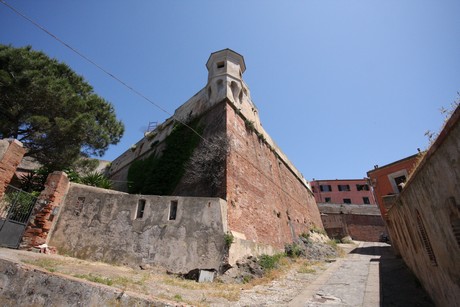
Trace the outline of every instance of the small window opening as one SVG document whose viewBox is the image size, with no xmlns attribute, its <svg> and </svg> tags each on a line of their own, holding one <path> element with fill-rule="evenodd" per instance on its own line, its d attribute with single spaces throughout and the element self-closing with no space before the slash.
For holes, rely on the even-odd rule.
<svg viewBox="0 0 460 307">
<path fill-rule="evenodd" d="M 404 186 L 404 184 L 406 181 L 406 176 L 402 175 L 404 176 L 401 176 L 394 178 L 394 180 L 399 191 L 400 192 L 401 192 Z"/>
<path fill-rule="evenodd" d="M 218 70 L 220 68 L 224 68 L 225 66 L 225 62 L 218 62 L 217 65 Z"/>
<path fill-rule="evenodd" d="M 320 191 L 323 192 L 331 192 L 332 190 L 331 185 L 320 185 Z"/>
<path fill-rule="evenodd" d="M 144 215 L 145 205 L 146 201 L 144 199 L 140 199 L 138 202 L 136 217 L 136 219 L 142 219 Z"/>
<path fill-rule="evenodd" d="M 368 197 L 363 197 L 363 203 L 366 204 L 370 204 L 370 201 Z"/>
<path fill-rule="evenodd" d="M 419 232 L 420 237 L 422 241 L 426 252 L 429 258 L 431 263 L 433 266 L 437 266 L 437 261 L 430 240 L 426 231 L 426 229 L 419 212 L 416 209 L 416 214 L 417 224 Z"/>
<path fill-rule="evenodd" d="M 351 199 L 348 198 L 344 198 L 343 201 L 343 203 L 347 204 L 351 204 Z"/>
<path fill-rule="evenodd" d="M 330 203 L 331 202 L 331 198 L 330 197 L 326 197 L 325 200 L 326 203 Z"/>
<path fill-rule="evenodd" d="M 169 220 L 175 220 L 176 218 L 177 213 L 177 209 L 178 201 L 176 200 L 172 200 L 170 204 L 169 216 Z"/>
<path fill-rule="evenodd" d="M 350 191 L 350 186 L 348 185 L 338 185 L 338 190 L 341 191 Z"/>
<path fill-rule="evenodd" d="M 369 186 L 366 184 L 356 184 L 357 191 L 369 191 Z"/>
</svg>

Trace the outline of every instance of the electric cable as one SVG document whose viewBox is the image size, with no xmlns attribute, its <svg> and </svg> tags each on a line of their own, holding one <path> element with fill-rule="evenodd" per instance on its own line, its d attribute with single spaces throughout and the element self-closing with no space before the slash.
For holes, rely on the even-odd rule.
<svg viewBox="0 0 460 307">
<path fill-rule="evenodd" d="M 172 117 L 176 121 L 183 125 L 189 129 L 204 141 L 209 143 L 201 134 L 184 122 L 178 119 L 174 118 L 174 115 L 161 106 L 128 84 L 124 81 L 108 71 L 108 70 L 104 68 L 67 43 L 48 30 L 44 27 L 15 8 L 3 0 L 0 0 L 0 2 L 11 10 L 16 14 L 29 22 L 35 26 L 35 27 L 44 32 L 73 52 L 104 73 L 121 84 L 125 87 L 157 108 Z M 300 201 L 295 198 L 287 191 L 282 187 L 275 182 L 270 177 L 257 167 L 254 163 L 244 156 L 235 150 L 235 153 L 248 163 L 268 180 L 287 195 L 293 200 L 300 205 L 304 205 Z M 302 179 L 298 178 L 296 179 L 300 181 Z M 288 169 L 290 168 L 286 166 Z M 293 176 L 297 177 L 296 175 Z"/>
</svg>

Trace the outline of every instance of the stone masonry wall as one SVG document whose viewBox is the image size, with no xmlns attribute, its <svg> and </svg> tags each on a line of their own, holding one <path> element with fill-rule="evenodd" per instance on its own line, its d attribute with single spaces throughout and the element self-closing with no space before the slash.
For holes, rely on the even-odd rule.
<svg viewBox="0 0 460 307">
<path fill-rule="evenodd" d="M 404 260 L 421 282 L 437 306 L 457 306 L 460 301 L 460 108 L 457 109 L 441 133 L 407 183 L 392 207 L 389 209 L 386 221 L 391 239 L 397 246 L 400 253 Z"/>
<path fill-rule="evenodd" d="M 227 134 L 230 139 L 231 149 L 227 161 L 227 196 L 229 229 L 246 239 L 269 245 L 279 249 L 284 248 L 285 243 L 293 242 L 300 233 L 305 232 L 312 227 L 323 228 L 319 212 L 313 194 L 286 163 L 267 143 L 252 130 L 246 126 L 243 118 L 237 114 L 231 104 L 225 104 L 227 119 Z"/>
<path fill-rule="evenodd" d="M 134 266 L 145 264 L 160 264 L 175 273 L 187 273 L 194 269 L 219 269 L 226 257 L 226 247 L 224 237 L 227 231 L 226 201 L 216 198 L 140 195 L 134 195 L 71 183 L 71 185 L 50 243 L 57 248 L 59 252 L 80 258 Z M 170 218 L 175 203 L 177 207 L 176 219 Z"/>
<path fill-rule="evenodd" d="M 20 142 L 16 140 L 8 141 L 10 140 L 0 140 L 0 197 L 2 196 L 7 186 L 10 182 L 14 175 L 17 167 L 20 163 L 25 153 L 25 150 Z"/>
</svg>

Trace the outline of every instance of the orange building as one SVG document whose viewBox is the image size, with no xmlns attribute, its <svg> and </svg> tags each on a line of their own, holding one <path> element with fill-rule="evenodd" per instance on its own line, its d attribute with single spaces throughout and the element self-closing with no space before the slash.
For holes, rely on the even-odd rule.
<svg viewBox="0 0 460 307">
<path fill-rule="evenodd" d="M 366 173 L 370 179 L 375 195 L 376 200 L 381 212 L 383 218 L 386 216 L 387 210 L 385 203 L 385 196 L 399 194 L 403 187 L 409 175 L 413 170 L 419 155 L 416 154 L 380 167 L 376 165 L 374 169 Z"/>
</svg>

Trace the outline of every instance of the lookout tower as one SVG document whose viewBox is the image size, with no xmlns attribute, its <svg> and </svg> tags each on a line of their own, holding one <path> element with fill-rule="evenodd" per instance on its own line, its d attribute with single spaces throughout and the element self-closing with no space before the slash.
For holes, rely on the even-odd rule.
<svg viewBox="0 0 460 307">
<path fill-rule="evenodd" d="M 246 67 L 243 56 L 232 50 L 227 48 L 213 53 L 210 56 L 206 64 L 208 71 L 208 76 L 207 93 L 208 99 L 211 104 L 219 102 L 226 98 L 236 105 L 244 104 L 242 102 L 249 99 L 249 90 L 242 79 L 242 75 L 246 69 Z"/>
<path fill-rule="evenodd" d="M 208 71 L 208 82 L 215 78 L 227 76 L 240 80 L 242 79 L 242 74 L 246 69 L 246 68 L 243 56 L 237 53 L 232 50 L 227 48 L 213 53 L 210 56 L 206 64 Z"/>
</svg>

